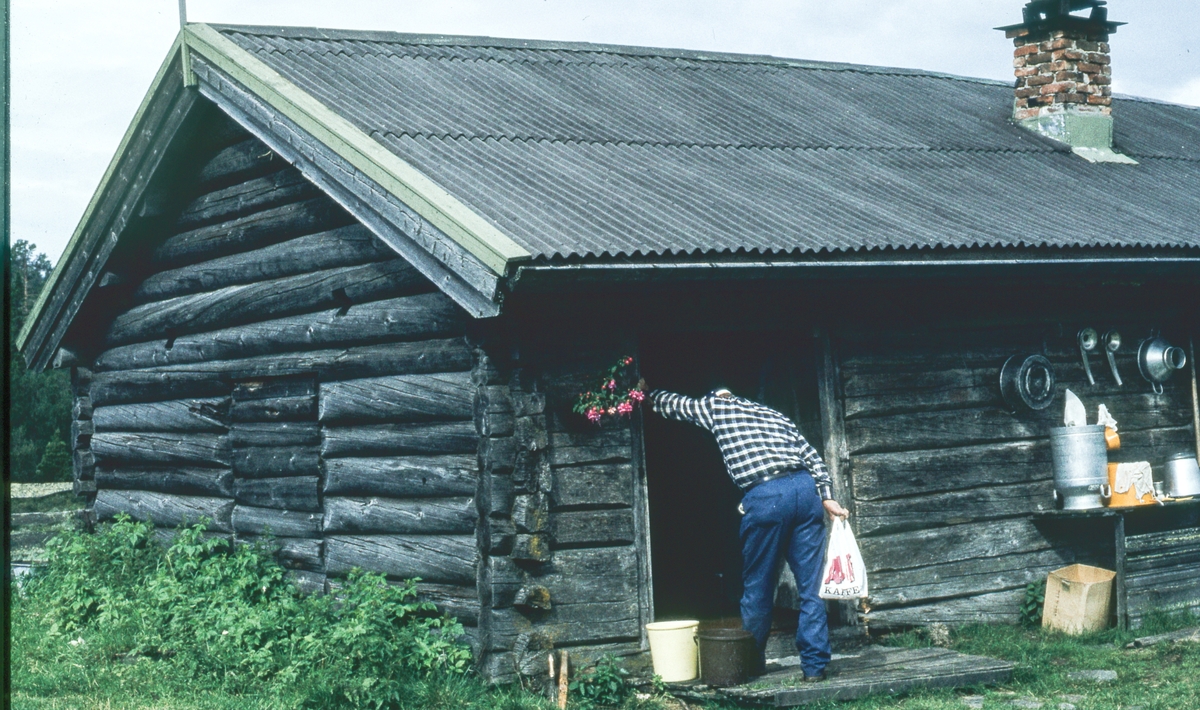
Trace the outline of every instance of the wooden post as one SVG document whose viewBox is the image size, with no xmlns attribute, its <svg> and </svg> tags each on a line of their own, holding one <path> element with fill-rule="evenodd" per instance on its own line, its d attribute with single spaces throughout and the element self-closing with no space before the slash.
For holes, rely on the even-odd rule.
<svg viewBox="0 0 1200 710">
<path fill-rule="evenodd" d="M 832 479 L 835 498 L 853 514 L 854 504 L 849 475 L 848 456 L 842 404 L 838 396 L 838 373 L 830 334 L 824 329 L 818 329 L 815 334 L 817 339 L 817 372 L 824 459 Z"/>
<path fill-rule="evenodd" d="M 569 682 L 569 660 L 568 651 L 562 650 L 560 654 L 558 685 L 558 695 L 557 704 L 560 710 L 565 709 L 567 705 Z"/>
<path fill-rule="evenodd" d="M 1197 374 L 1197 367 L 1194 343 L 1194 337 L 1189 338 L 1189 354 L 1191 362 L 1191 386 L 1194 430 L 1197 456 L 1200 456 L 1200 395 L 1198 395 Z"/>
</svg>

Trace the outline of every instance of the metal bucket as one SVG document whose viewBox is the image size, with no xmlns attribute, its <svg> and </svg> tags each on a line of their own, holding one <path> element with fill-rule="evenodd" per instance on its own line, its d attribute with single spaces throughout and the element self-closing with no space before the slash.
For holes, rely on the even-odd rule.
<svg viewBox="0 0 1200 710">
<path fill-rule="evenodd" d="M 746 682 L 757 666 L 757 648 L 753 635 L 741 629 L 712 629 L 698 632 L 701 682 L 707 685 L 720 687 L 738 685 Z"/>
<path fill-rule="evenodd" d="M 1107 451 L 1103 425 L 1051 428 L 1050 435 L 1056 501 L 1060 501 L 1064 510 L 1079 510 L 1105 507 L 1101 498 L 1101 488 L 1107 484 Z"/>
</svg>

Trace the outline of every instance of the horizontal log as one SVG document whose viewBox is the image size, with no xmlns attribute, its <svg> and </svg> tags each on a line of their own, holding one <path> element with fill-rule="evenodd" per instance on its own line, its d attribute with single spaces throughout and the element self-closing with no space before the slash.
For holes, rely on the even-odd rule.
<svg viewBox="0 0 1200 710">
<path fill-rule="evenodd" d="M 458 420 L 472 419 L 475 389 L 470 372 L 452 372 L 427 375 L 401 375 L 334 382 L 323 385 L 320 391 L 319 408 L 319 421 L 328 424 L 342 422 Z"/>
<path fill-rule="evenodd" d="M 854 524 L 857 535 L 863 537 L 968 522 L 1019 516 L 1054 508 L 1052 481 L 1044 480 L 1033 483 L 999 486 L 989 486 L 896 499 L 855 501 Z M 980 476 L 971 482 L 979 482 L 984 477 Z"/>
<path fill-rule="evenodd" d="M 632 466 L 627 463 L 610 463 L 612 464 L 560 467 L 553 468 L 551 500 L 555 508 L 586 505 L 632 505 L 633 495 L 633 475 Z"/>
<path fill-rule="evenodd" d="M 262 422 L 298 422 L 315 420 L 317 413 L 317 399 L 315 394 L 297 396 L 235 401 L 231 407 L 230 416 L 231 421 L 237 423 Z"/>
<path fill-rule="evenodd" d="M 250 506 L 274 508 L 292 511 L 318 511 L 320 507 L 318 492 L 319 480 L 317 476 L 297 476 L 283 478 L 235 479 L 233 485 L 234 497 L 237 502 Z"/>
<path fill-rule="evenodd" d="M 457 619 L 466 626 L 478 626 L 480 611 L 480 604 L 478 594 L 474 585 L 468 586 L 423 583 L 417 583 L 418 599 L 432 603 L 442 612 Z"/>
<path fill-rule="evenodd" d="M 97 373 L 89 387 L 89 395 L 95 407 L 138 402 L 148 402 L 194 398 L 206 398 L 228 396 L 232 385 L 228 378 L 219 372 L 181 371 L 169 372 L 145 370 Z"/>
<path fill-rule="evenodd" d="M 176 230 L 188 230 L 214 223 L 232 220 L 255 212 L 314 197 L 320 194 L 319 190 L 296 170 L 281 170 L 268 175 L 248 180 L 202 194 L 185 207 L 176 222 Z"/>
<path fill-rule="evenodd" d="M 1004 520 L 962 524 L 858 539 L 858 543 L 864 560 L 871 572 L 914 568 L 924 566 L 931 560 L 949 562 L 1044 550 L 1053 547 L 1054 543 L 1028 519 L 1019 518 Z"/>
<path fill-rule="evenodd" d="M 441 422 L 425 424 L 390 424 L 324 428 L 321 455 L 328 458 L 343 456 L 370 456 L 427 455 L 475 453 L 478 447 L 479 439 L 471 422 Z"/>
<path fill-rule="evenodd" d="M 345 575 L 354 568 L 378 572 L 394 578 L 417 578 L 429 583 L 468 585 L 475 584 L 478 555 L 475 537 L 471 535 L 335 535 L 326 537 L 326 570 L 329 575 Z"/>
<path fill-rule="evenodd" d="M 552 432 L 549 436 L 551 463 L 555 465 L 567 465 L 629 461 L 632 456 L 632 437 L 628 428 L 619 430 L 598 430 L 594 432 L 582 433 Z"/>
<path fill-rule="evenodd" d="M 851 457 L 850 470 L 855 500 L 872 500 L 951 491 L 990 483 L 998 485 L 1021 484 L 1049 480 L 1052 476 L 1051 456 L 1048 441 L 1044 440 L 1009 442 L 942 449 L 893 453 L 862 454 Z"/>
<path fill-rule="evenodd" d="M 264 356 L 235 360 L 223 360 L 146 369 L 98 373 L 90 388 L 91 396 L 96 405 L 228 394 L 232 386 L 231 379 L 279 377 L 298 375 L 317 376 L 326 381 L 396 374 L 414 374 L 470 369 L 471 354 L 463 339 L 455 339 L 393 344 Z"/>
<path fill-rule="evenodd" d="M 232 446 L 236 448 L 243 447 L 268 446 L 278 447 L 293 446 L 317 446 L 320 441 L 320 426 L 315 422 L 248 422 L 236 425 L 229 431 L 229 438 Z"/>
<path fill-rule="evenodd" d="M 491 648 L 495 650 L 510 650 L 521 635 L 536 632 L 556 646 L 640 638 L 641 630 L 640 610 L 636 600 L 622 602 L 601 602 L 555 605 L 548 611 L 529 615 L 515 609 L 495 609 L 490 612 Z"/>
<path fill-rule="evenodd" d="M 303 594 L 320 594 L 325 593 L 328 588 L 328 581 L 326 575 L 322 572 L 316 572 L 307 570 L 291 569 L 286 572 L 287 578 L 294 584 L 299 592 Z"/>
<path fill-rule="evenodd" d="M 332 230 L 299 237 L 263 248 L 231 255 L 157 273 L 144 280 L 135 293 L 135 300 L 140 304 L 237 285 L 281 278 L 321 270 L 358 265 L 395 258 L 395 253 L 361 225 L 350 225 Z"/>
<path fill-rule="evenodd" d="M 628 544 L 634 543 L 634 526 L 632 510 L 628 509 L 606 510 L 559 512 L 552 515 L 551 530 L 556 548 L 561 548 L 565 546 Z"/>
<path fill-rule="evenodd" d="M 638 598 L 638 555 L 633 547 L 606 547 L 557 550 L 549 562 L 527 571 L 509 557 L 489 557 L 484 570 L 484 583 L 491 598 L 492 605 L 498 608 L 512 606 L 520 589 L 530 585 L 543 586 L 551 592 L 551 603 L 622 602 Z"/>
<path fill-rule="evenodd" d="M 171 340 L 181 334 L 200 333 L 216 329 L 273 319 L 386 298 L 428 292 L 432 285 L 412 267 L 400 258 L 363 265 L 329 269 L 246 284 L 229 286 L 213 291 L 177 297 L 137 306 L 114 318 L 106 336 L 106 345 L 112 346 L 163 338 Z"/>
<path fill-rule="evenodd" d="M 122 431 L 199 432 L 224 433 L 228 430 L 230 400 L 226 397 L 211 397 L 95 407 L 93 421 L 98 431 Z"/>
<path fill-rule="evenodd" d="M 319 572 L 324 572 L 323 548 L 323 541 L 318 539 L 286 537 L 266 537 L 250 534 L 240 534 L 236 537 L 238 542 L 246 544 L 257 544 L 273 553 L 284 567 L 291 569 L 300 569 Z"/>
<path fill-rule="evenodd" d="M 232 474 L 228 469 L 214 468 L 189 468 L 183 467 L 166 469 L 106 468 L 102 467 L 95 471 L 95 480 L 98 488 L 107 489 L 146 490 L 179 495 L 205 495 L 232 498 Z"/>
<path fill-rule="evenodd" d="M 288 446 L 276 447 L 254 446 L 247 448 L 234 448 L 232 455 L 232 468 L 235 476 L 246 478 L 265 478 L 320 475 L 320 461 L 317 448 L 313 446 Z"/>
<path fill-rule="evenodd" d="M 1024 588 L 1027 584 L 1045 580 L 1049 572 L 1075 562 L 1072 551 L 1062 548 L 942 564 L 937 562 L 924 567 L 876 574 L 869 578 L 871 606 L 878 609 L 887 607 L 925 603 L 937 600 L 979 595 L 1006 589 Z"/>
<path fill-rule="evenodd" d="M 288 168 L 289 164 L 272 151 L 256 138 L 247 138 L 218 152 L 200 171 L 199 180 L 202 189 L 213 190 L 233 183 L 240 182 L 271 172 Z"/>
<path fill-rule="evenodd" d="M 872 611 L 868 616 L 870 626 L 876 628 L 892 628 L 918 626 L 926 626 L 933 623 L 940 623 L 953 626 L 976 623 L 981 624 L 1017 624 L 1020 619 L 1020 607 L 1026 591 L 1022 588 L 995 592 L 957 599 Z"/>
<path fill-rule="evenodd" d="M 233 507 L 231 519 L 233 528 L 240 535 L 270 535 L 282 537 L 318 537 L 321 531 L 322 515 L 318 512 L 296 511 L 240 505 Z"/>
<path fill-rule="evenodd" d="M 172 267 L 264 247 L 293 237 L 322 231 L 350 224 L 353 219 L 334 202 L 326 197 L 322 196 L 265 210 L 236 219 L 179 233 L 169 238 L 153 252 L 152 261 L 167 267 Z"/>
<path fill-rule="evenodd" d="M 151 432 L 99 432 L 92 437 L 91 450 L 99 462 L 115 462 L 149 466 L 162 464 L 175 465 L 230 466 L 231 456 L 227 438 L 223 435 L 203 433 Z"/>
<path fill-rule="evenodd" d="M 147 491 L 98 490 L 93 508 L 98 520 L 110 519 L 120 512 L 125 512 L 133 519 L 141 521 L 152 521 L 158 527 L 173 527 L 198 524 L 203 518 L 209 521 L 207 529 L 212 532 L 232 532 L 230 517 L 234 503 L 226 498 L 198 496 L 183 496 Z"/>
<path fill-rule="evenodd" d="M 240 381 L 235 384 L 232 395 L 235 403 L 239 403 L 257 400 L 285 397 L 306 396 L 316 396 L 318 385 L 313 376 L 310 374 L 291 377 L 274 377 Z"/>
<path fill-rule="evenodd" d="M 448 456 L 415 456 L 368 458 L 329 458 L 324 463 L 326 496 L 372 496 L 376 495 L 403 498 L 420 497 L 467 496 L 475 494 L 478 476 L 478 463 L 474 455 L 452 455 Z"/>
<path fill-rule="evenodd" d="M 111 348 L 98 355 L 95 364 L 98 371 L 142 368 L 251 357 L 293 351 L 397 341 L 439 339 L 462 335 L 465 331 L 465 313 L 442 293 L 426 293 L 410 296 L 373 300 L 351 306 L 348 310 L 341 306 L 317 312 L 223 328 L 203 333 L 178 335 L 169 350 L 162 339 Z"/>
<path fill-rule="evenodd" d="M 466 497 L 448 498 L 423 498 L 414 500 L 373 497 L 329 497 L 324 498 L 324 529 L 326 533 L 353 533 L 472 534 L 478 517 L 473 498 Z"/>
</svg>

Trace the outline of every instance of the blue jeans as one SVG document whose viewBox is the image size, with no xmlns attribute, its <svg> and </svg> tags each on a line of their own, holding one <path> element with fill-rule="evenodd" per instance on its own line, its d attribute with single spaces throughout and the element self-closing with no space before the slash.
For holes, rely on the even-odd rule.
<svg viewBox="0 0 1200 710">
<path fill-rule="evenodd" d="M 745 494 L 742 504 L 744 510 L 740 530 L 743 554 L 743 575 L 744 591 L 741 601 L 743 628 L 754 635 L 760 654 L 764 651 L 770 629 L 779 558 L 785 555 L 796 581 L 800 602 L 796 645 L 800 655 L 802 669 L 806 675 L 815 675 L 824 669 L 831 657 L 825 603 L 819 596 L 820 579 L 825 541 L 824 509 L 811 475 L 802 472 L 757 485 Z"/>
</svg>

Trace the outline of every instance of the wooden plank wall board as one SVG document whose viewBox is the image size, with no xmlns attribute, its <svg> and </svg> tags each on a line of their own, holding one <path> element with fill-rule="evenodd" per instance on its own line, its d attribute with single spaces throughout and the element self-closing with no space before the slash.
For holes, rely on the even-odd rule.
<svg viewBox="0 0 1200 710">
<path fill-rule="evenodd" d="M 1066 530 L 1033 523 L 1028 514 L 1052 508 L 1053 474 L 1048 440 L 1049 428 L 1061 425 L 1063 390 L 1069 387 L 1084 400 L 1090 419 L 1104 402 L 1119 422 L 1123 448 L 1111 460 L 1150 460 L 1157 468 L 1167 453 L 1188 443 L 1191 399 L 1179 381 L 1168 382 L 1162 395 L 1153 395 L 1136 366 L 1137 333 L 1148 333 L 1152 323 L 1111 323 L 1127 337 L 1115 360 L 1126 384 L 1118 388 L 1102 355 L 1091 360 L 1097 385 L 1088 385 L 1074 337 L 1078 327 L 1031 322 L 1027 325 L 953 328 L 911 336 L 897 332 L 839 333 L 836 338 L 856 530 L 871 577 L 873 625 L 1014 619 L 1023 587 L 1060 565 L 1097 558 L 1100 543 Z M 1045 355 L 1053 364 L 1057 380 L 1055 405 L 1041 412 L 1008 413 L 997 386 L 1000 367 L 1008 356 L 1020 353 Z"/>
<path fill-rule="evenodd" d="M 1157 611 L 1169 613 L 1187 612 L 1200 616 L 1200 586 L 1195 582 L 1200 576 L 1200 528 L 1190 527 L 1177 530 L 1128 536 L 1126 540 L 1125 584 L 1129 622 L 1131 628 L 1139 628 L 1144 622 L 1147 615 Z"/>
<path fill-rule="evenodd" d="M 195 197 L 149 249 L 155 256 L 149 273 L 143 259 L 123 272 L 138 274 L 104 338 L 109 347 L 76 372 L 75 430 L 77 474 L 99 485 L 95 512 L 107 518 L 122 509 L 166 527 L 204 515 L 213 519 L 213 529 L 250 544 L 269 538 L 304 589 L 325 589 L 356 566 L 397 578 L 421 576 L 421 595 L 471 625 L 479 625 L 477 544 L 479 463 L 477 400 L 487 403 L 483 422 L 495 430 L 511 412 L 497 392 L 491 403 L 472 377 L 477 357 L 465 337 L 469 319 L 461 309 L 258 140 L 249 138 L 219 151 L 200 171 Z"/>
</svg>

